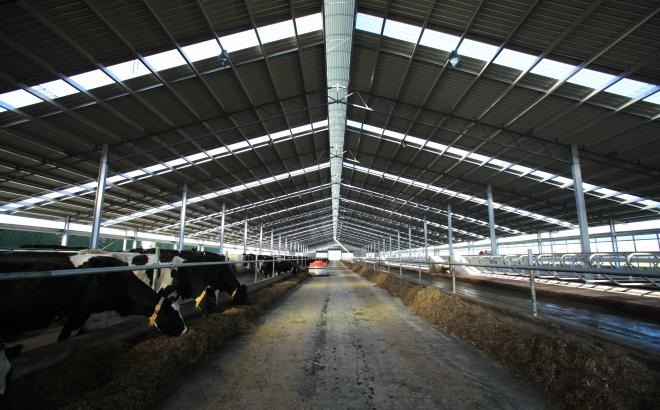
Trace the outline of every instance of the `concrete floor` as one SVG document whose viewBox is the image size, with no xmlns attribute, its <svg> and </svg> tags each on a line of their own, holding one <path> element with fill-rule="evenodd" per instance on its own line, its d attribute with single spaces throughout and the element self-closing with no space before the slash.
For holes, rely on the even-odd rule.
<svg viewBox="0 0 660 410">
<path fill-rule="evenodd" d="M 163 409 L 217 408 L 252 409 L 297 409 L 301 408 L 354 409 L 487 409 L 533 409 L 550 407 L 541 396 L 471 346 L 433 327 L 410 313 L 401 303 L 359 276 L 335 266 L 330 277 L 309 278 L 264 316 L 254 330 L 232 340 L 216 353 L 182 374 L 178 381 L 172 385 L 156 407 Z"/>
</svg>

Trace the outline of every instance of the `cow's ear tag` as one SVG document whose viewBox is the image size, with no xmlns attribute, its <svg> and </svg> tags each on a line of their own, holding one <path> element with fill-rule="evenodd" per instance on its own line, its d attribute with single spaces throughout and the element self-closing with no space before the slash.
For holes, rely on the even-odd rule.
<svg viewBox="0 0 660 410">
<path fill-rule="evenodd" d="M 206 290 L 207 292 L 206 288 L 195 300 L 195 307 L 198 309 L 200 309 L 200 305 L 204 299 L 205 295 L 206 297 Z"/>
</svg>

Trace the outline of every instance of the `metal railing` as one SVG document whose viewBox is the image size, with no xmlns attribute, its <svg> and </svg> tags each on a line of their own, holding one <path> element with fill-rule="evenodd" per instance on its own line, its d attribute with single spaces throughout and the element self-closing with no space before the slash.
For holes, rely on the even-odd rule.
<svg viewBox="0 0 660 410">
<path fill-rule="evenodd" d="M 391 258 L 368 258 L 371 264 L 378 263 L 386 265 L 395 265 L 401 264 L 415 267 L 421 271 L 422 267 L 430 265 L 443 266 L 449 269 L 460 266 L 465 267 L 479 268 L 479 273 L 488 274 L 501 274 L 515 276 L 527 276 L 528 270 L 533 270 L 536 278 L 543 279 L 550 279 L 569 282 L 579 282 L 587 284 L 610 285 L 639 288 L 660 288 L 660 253 L 653 252 L 607 253 L 601 253 L 587 254 L 572 253 L 564 254 L 551 254 L 525 255 L 497 255 L 463 256 L 467 263 L 461 263 L 447 260 L 442 262 L 425 261 L 423 257 L 415 257 L 404 260 L 395 257 Z"/>
<path fill-rule="evenodd" d="M 248 264 L 269 263 L 273 264 L 272 271 L 274 275 L 275 271 L 274 263 L 285 260 L 298 263 L 304 258 L 284 259 L 274 258 L 266 260 L 231 260 L 208 262 L 165 263 L 161 262 L 152 264 L 93 268 L 79 268 L 38 271 L 27 271 L 0 273 L 0 281 L 18 280 L 25 279 L 50 278 L 75 276 L 95 274 L 114 273 L 152 269 L 157 271 L 161 269 L 174 269 L 182 267 L 193 267 L 214 266 L 238 264 Z"/>
</svg>

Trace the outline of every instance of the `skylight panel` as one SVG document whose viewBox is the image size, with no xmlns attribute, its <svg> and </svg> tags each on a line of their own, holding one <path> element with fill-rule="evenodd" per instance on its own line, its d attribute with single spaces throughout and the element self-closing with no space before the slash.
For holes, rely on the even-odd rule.
<svg viewBox="0 0 660 410">
<path fill-rule="evenodd" d="M 151 73 L 147 68 L 141 61 L 136 59 L 136 60 L 129 61 L 121 63 L 111 66 L 107 67 L 116 77 L 123 81 L 126 80 L 141 76 L 146 75 Z"/>
<path fill-rule="evenodd" d="M 291 134 L 290 130 L 285 130 L 281 131 L 270 134 L 270 138 L 274 140 L 291 136 Z"/>
<path fill-rule="evenodd" d="M 92 89 L 115 83 L 114 80 L 107 75 L 99 69 L 91 71 L 68 77 L 72 80 L 87 90 L 92 90 Z"/>
<path fill-rule="evenodd" d="M 372 133 L 380 135 L 383 134 L 383 129 L 379 127 L 371 126 L 373 125 L 364 124 L 363 126 L 363 130 L 365 131 L 372 132 Z"/>
<path fill-rule="evenodd" d="M 356 121 L 348 119 L 346 123 L 347 125 L 347 126 L 359 129 L 361 129 L 362 125 L 362 124 Z"/>
<path fill-rule="evenodd" d="M 382 29 L 383 23 L 383 18 L 378 17 L 362 13 L 358 13 L 356 17 L 356 29 L 366 31 L 371 33 L 380 34 Z"/>
<path fill-rule="evenodd" d="M 408 134 L 405 138 L 405 141 L 409 143 L 416 144 L 422 146 L 425 144 L 426 140 L 416 137 L 409 135 Z"/>
<path fill-rule="evenodd" d="M 0 101 L 14 108 L 19 108 L 43 102 L 41 99 L 21 89 L 1 94 L 0 95 Z"/>
<path fill-rule="evenodd" d="M 416 26 L 409 24 L 404 23 L 393 20 L 387 19 L 385 23 L 385 27 L 383 33 L 385 36 L 413 43 L 416 43 L 422 30 L 421 27 Z"/>
<path fill-rule="evenodd" d="M 229 143 L 228 148 L 232 151 L 240 150 L 240 149 L 248 147 L 249 145 L 248 141 L 241 141 L 236 143 L 230 144 Z"/>
<path fill-rule="evenodd" d="M 145 59 L 155 70 L 160 71 L 168 69 L 179 66 L 185 65 L 186 62 L 181 55 L 177 49 L 171 50 L 148 56 L 145 57 Z"/>
<path fill-rule="evenodd" d="M 187 57 L 191 62 L 195 62 L 210 58 L 216 57 L 220 55 L 221 51 L 220 47 L 215 39 L 210 40 L 198 43 L 183 47 L 181 48 Z"/>
<path fill-rule="evenodd" d="M 312 128 L 311 124 L 305 124 L 305 125 L 297 127 L 292 128 L 291 131 L 292 134 L 296 134 L 304 132 L 307 132 L 312 130 Z"/>
<path fill-rule="evenodd" d="M 268 43 L 276 41 L 295 36 L 295 32 L 293 22 L 292 20 L 288 20 L 268 25 L 257 28 L 258 33 L 262 43 Z"/>
<path fill-rule="evenodd" d="M 425 29 L 421 39 L 420 44 L 421 45 L 445 51 L 450 52 L 454 50 L 458 44 L 460 37 L 437 31 L 428 29 Z"/>
<path fill-rule="evenodd" d="M 176 166 L 185 164 L 188 162 L 184 159 L 182 158 L 179 158 L 165 162 L 165 166 L 169 168 L 170 167 L 176 167 Z"/>
<path fill-rule="evenodd" d="M 605 90 L 606 92 L 623 96 L 631 98 L 639 98 L 645 95 L 650 92 L 656 87 L 655 85 L 625 78 L 621 80 L 614 84 L 610 87 Z"/>
<path fill-rule="evenodd" d="M 562 80 L 567 77 L 570 73 L 575 67 L 572 65 L 563 63 L 545 58 L 531 70 L 531 73 L 548 77 L 553 78 L 558 80 Z"/>
<path fill-rule="evenodd" d="M 62 97 L 78 93 L 78 90 L 71 86 L 63 80 L 57 80 L 45 83 L 32 87 L 35 90 L 51 99 Z"/>
<path fill-rule="evenodd" d="M 536 59 L 536 56 L 504 48 L 494 61 L 494 63 L 500 65 L 516 69 L 522 71 L 527 70 L 533 63 Z"/>
<path fill-rule="evenodd" d="M 228 52 L 232 52 L 238 50 L 254 47 L 259 45 L 255 30 L 251 29 L 245 31 L 221 37 L 220 38 L 221 43 L 223 48 Z"/>
<path fill-rule="evenodd" d="M 441 144 L 436 142 L 428 141 L 426 146 L 441 152 L 447 149 L 447 145 Z"/>
<path fill-rule="evenodd" d="M 657 92 L 648 97 L 643 100 L 644 101 L 649 103 L 660 104 L 660 92 Z"/>
<path fill-rule="evenodd" d="M 594 89 L 598 89 L 604 86 L 615 78 L 615 76 L 597 71 L 589 69 L 583 68 L 577 73 L 568 79 L 566 82 L 576 84 Z"/>
<path fill-rule="evenodd" d="M 497 53 L 498 47 L 489 44 L 468 39 L 464 39 L 457 51 L 459 55 L 473 58 L 478 59 L 485 61 L 490 61 L 495 55 Z"/>
<path fill-rule="evenodd" d="M 263 136 L 259 137 L 253 138 L 250 140 L 250 143 L 254 146 L 264 143 L 266 143 L 270 141 L 270 138 L 267 136 Z"/>
<path fill-rule="evenodd" d="M 317 13 L 306 16 L 300 17 L 295 19 L 297 33 L 300 35 L 320 30 L 322 30 L 323 26 L 323 19 L 321 13 Z"/>
<path fill-rule="evenodd" d="M 398 140 L 402 140 L 405 138 L 405 134 L 389 130 L 386 129 L 384 132 L 384 135 Z"/>
</svg>

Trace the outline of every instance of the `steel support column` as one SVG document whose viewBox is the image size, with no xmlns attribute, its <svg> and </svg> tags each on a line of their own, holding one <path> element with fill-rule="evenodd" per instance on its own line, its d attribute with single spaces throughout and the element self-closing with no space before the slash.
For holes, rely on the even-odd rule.
<svg viewBox="0 0 660 410">
<path fill-rule="evenodd" d="M 184 244 L 185 222 L 186 218 L 187 196 L 187 184 L 183 184 L 182 200 L 180 216 L 179 233 L 178 244 L 177 249 L 181 252 L 184 248 Z"/>
<path fill-rule="evenodd" d="M 105 143 L 102 147 L 101 157 L 97 182 L 97 187 L 95 197 L 94 210 L 91 235 L 90 240 L 90 249 L 97 249 L 98 247 L 104 199 L 108 167 L 109 147 Z"/>
<path fill-rule="evenodd" d="M 225 220 L 226 208 L 225 203 L 222 204 L 221 215 L 220 237 L 219 239 L 220 241 L 219 252 L 220 254 L 224 254 L 224 238 L 225 224 Z"/>
<path fill-rule="evenodd" d="M 487 195 L 488 215 L 489 229 L 490 233 L 491 251 L 491 255 L 498 255 L 498 247 L 496 234 L 495 229 L 493 202 L 492 189 L 491 185 L 487 185 Z"/>
<path fill-rule="evenodd" d="M 244 230 L 243 253 L 244 255 L 247 254 L 247 245 L 248 227 L 248 222 L 247 217 L 244 221 Z"/>
<path fill-rule="evenodd" d="M 587 216 L 585 199 L 584 196 L 583 185 L 577 145 L 573 144 L 571 147 L 571 165 L 575 198 L 581 248 L 582 253 L 590 253 L 590 248 Z"/>
<path fill-rule="evenodd" d="M 68 238 L 69 234 L 68 234 L 70 227 L 70 216 L 66 216 L 65 218 L 63 231 L 61 239 L 61 246 L 67 246 L 68 244 Z"/>
</svg>

